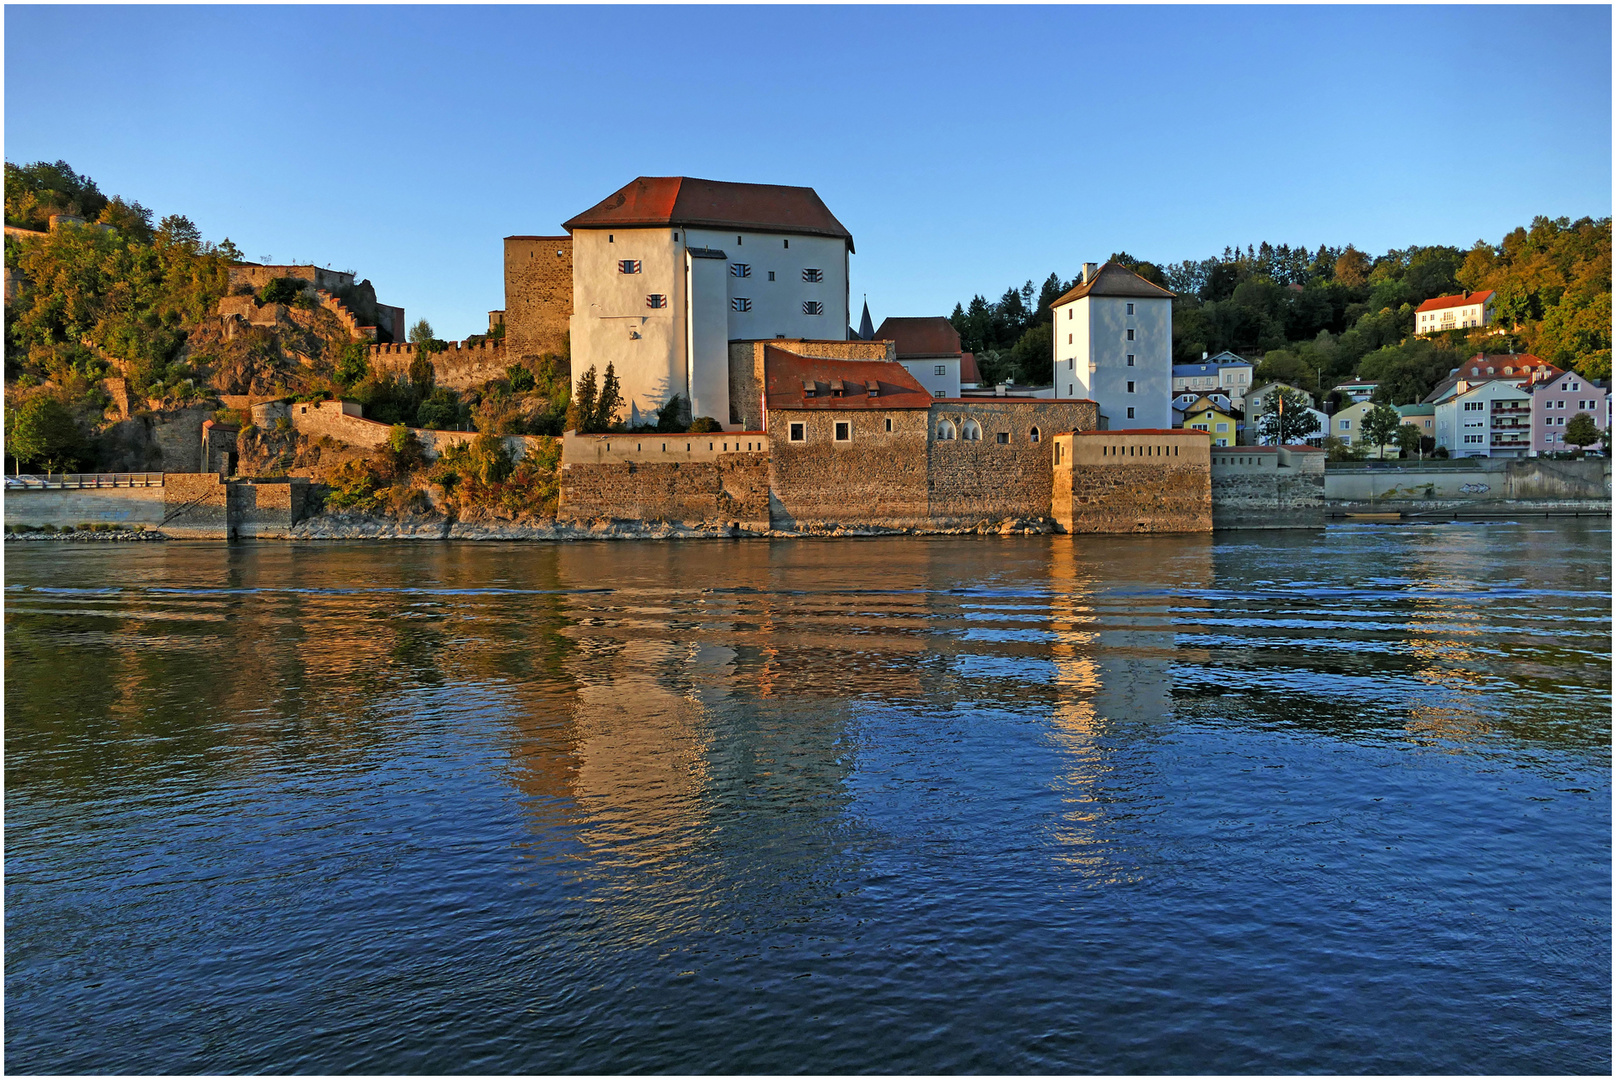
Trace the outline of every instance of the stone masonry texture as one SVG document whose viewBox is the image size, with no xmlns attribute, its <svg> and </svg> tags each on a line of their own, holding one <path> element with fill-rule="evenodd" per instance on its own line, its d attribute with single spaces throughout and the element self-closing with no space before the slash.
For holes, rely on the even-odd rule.
<svg viewBox="0 0 1616 1080">
<path fill-rule="evenodd" d="M 572 241 L 570 236 L 547 237 L 511 236 L 504 240 L 505 322 L 506 332 L 505 343 L 510 353 L 517 358 L 566 353 L 570 318 L 573 312 Z"/>
<path fill-rule="evenodd" d="M 1091 432 L 1057 437 L 1060 459 L 1054 467 L 1053 514 L 1062 527 L 1072 533 L 1203 532 L 1212 530 L 1212 510 L 1209 439 L 1204 433 L 1180 430 L 1168 432 Z"/>
</svg>

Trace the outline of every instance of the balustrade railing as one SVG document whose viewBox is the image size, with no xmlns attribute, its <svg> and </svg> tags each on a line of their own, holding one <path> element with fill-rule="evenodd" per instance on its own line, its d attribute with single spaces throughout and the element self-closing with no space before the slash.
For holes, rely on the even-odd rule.
<svg viewBox="0 0 1616 1080">
<path fill-rule="evenodd" d="M 131 472 L 127 473 L 62 474 L 6 474 L 3 480 L 7 489 L 28 490 L 107 488 L 164 487 L 164 472 Z"/>
</svg>

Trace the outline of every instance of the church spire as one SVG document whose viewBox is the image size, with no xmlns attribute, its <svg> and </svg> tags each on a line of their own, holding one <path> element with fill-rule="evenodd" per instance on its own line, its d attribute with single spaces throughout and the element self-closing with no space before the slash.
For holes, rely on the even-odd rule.
<svg viewBox="0 0 1616 1080">
<path fill-rule="evenodd" d="M 873 339 L 874 330 L 868 306 L 866 293 L 864 301 L 863 311 L 858 331 L 858 338 L 867 341 Z"/>
</svg>

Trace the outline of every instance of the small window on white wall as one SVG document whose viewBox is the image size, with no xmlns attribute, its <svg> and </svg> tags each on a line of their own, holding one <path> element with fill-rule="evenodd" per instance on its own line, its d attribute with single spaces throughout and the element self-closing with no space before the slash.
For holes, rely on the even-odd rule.
<svg viewBox="0 0 1616 1080">
<path fill-rule="evenodd" d="M 1127 354 L 1126 358 L 1127 366 L 1135 366 L 1135 354 Z"/>
<path fill-rule="evenodd" d="M 649 294 L 647 297 L 647 308 L 660 309 L 667 307 L 667 299 L 665 294 Z"/>
<path fill-rule="evenodd" d="M 751 272 L 751 265 L 743 263 L 731 263 L 731 270 L 732 276 L 739 278 L 746 278 L 750 276 Z"/>
<path fill-rule="evenodd" d="M 1126 411 L 1128 419 L 1135 419 L 1135 407 L 1128 407 Z"/>
<path fill-rule="evenodd" d="M 1130 302 L 1126 304 L 1126 314 L 1131 316 L 1135 314 L 1135 304 Z"/>
<path fill-rule="evenodd" d="M 934 366 L 934 375 L 942 376 L 947 374 L 947 365 L 939 364 Z"/>
<path fill-rule="evenodd" d="M 802 311 L 804 315 L 813 315 L 815 316 L 823 314 L 823 306 L 821 302 L 815 301 L 805 301 L 802 305 Z"/>
<path fill-rule="evenodd" d="M 1126 339 L 1130 341 L 1135 340 L 1135 329 L 1129 328 L 1126 332 Z"/>
<path fill-rule="evenodd" d="M 620 274 L 640 274 L 642 264 L 640 260 L 619 260 L 618 265 Z"/>
<path fill-rule="evenodd" d="M 823 275 L 822 270 L 810 268 L 802 270 L 802 279 L 804 282 L 817 283 L 822 281 Z"/>
<path fill-rule="evenodd" d="M 752 302 L 750 298 L 742 297 L 732 298 L 732 310 L 739 312 L 749 312 L 752 308 Z"/>
</svg>

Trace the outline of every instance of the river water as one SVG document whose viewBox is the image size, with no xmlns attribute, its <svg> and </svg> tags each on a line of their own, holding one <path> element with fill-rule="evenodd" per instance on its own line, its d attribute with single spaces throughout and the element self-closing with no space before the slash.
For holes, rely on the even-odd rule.
<svg viewBox="0 0 1616 1080">
<path fill-rule="evenodd" d="M 5 554 L 5 1067 L 12 1072 L 1482 1072 L 1608 1072 L 1611 1062 L 1610 522 L 1576 521 L 1351 527 L 1287 534 L 548 544 L 7 544 Z"/>
</svg>

